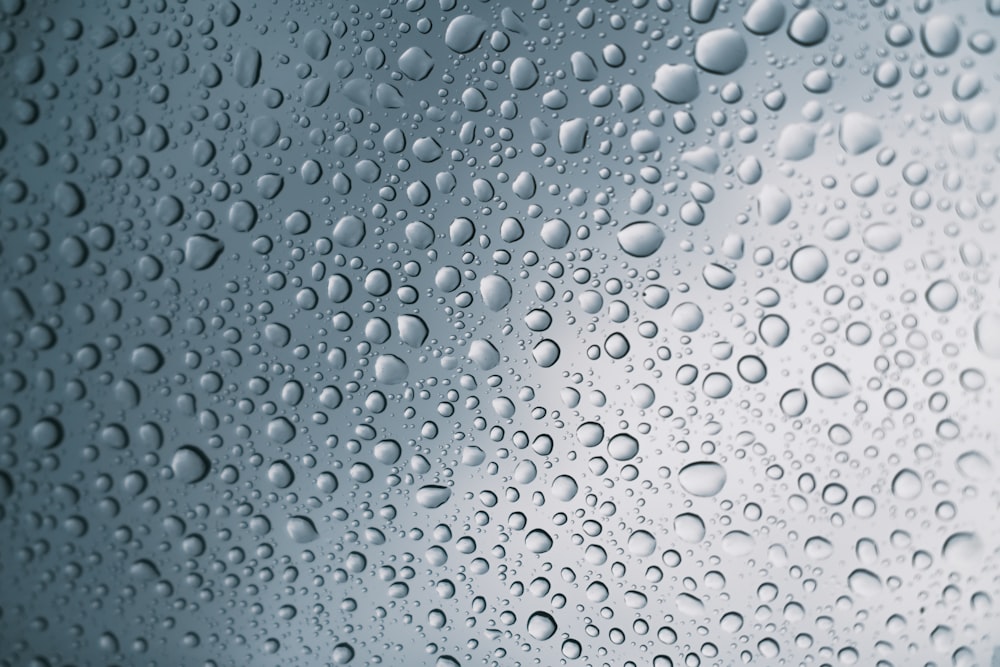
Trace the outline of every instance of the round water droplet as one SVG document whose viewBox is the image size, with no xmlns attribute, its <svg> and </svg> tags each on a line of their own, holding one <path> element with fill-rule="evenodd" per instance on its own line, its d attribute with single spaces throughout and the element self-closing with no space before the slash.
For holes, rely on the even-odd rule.
<svg viewBox="0 0 1000 667">
<path fill-rule="evenodd" d="M 375 362 L 375 376 L 377 381 L 384 384 L 391 385 L 399 384 L 405 381 L 409 374 L 409 367 L 405 361 L 396 355 L 390 354 L 385 354 L 378 357 Z"/>
<path fill-rule="evenodd" d="M 931 55 L 937 57 L 944 57 L 950 55 L 956 51 L 961 41 L 961 34 L 958 26 L 952 17 L 945 15 L 939 15 L 929 18 L 921 27 L 921 40 L 926 51 Z"/>
<path fill-rule="evenodd" d="M 616 332 L 607 337 L 604 346 L 606 353 L 613 359 L 621 359 L 628 354 L 630 347 L 628 339 L 620 333 Z"/>
<path fill-rule="evenodd" d="M 543 339 L 536 344 L 532 351 L 532 355 L 537 364 L 544 369 L 553 366 L 559 359 L 561 351 L 557 343 L 550 339 Z"/>
<path fill-rule="evenodd" d="M 725 75 L 735 72 L 744 64 L 748 54 L 747 46 L 741 34 L 729 27 L 710 31 L 698 38 L 695 48 L 695 61 L 702 69 L 715 74 Z"/>
<path fill-rule="evenodd" d="M 210 468 L 210 463 L 207 456 L 197 447 L 190 445 L 186 445 L 178 449 L 172 457 L 170 466 L 176 479 L 188 484 L 195 483 L 203 479 L 208 475 Z"/>
<path fill-rule="evenodd" d="M 800 389 L 792 389 L 783 394 L 779 401 L 782 412 L 789 417 L 796 417 L 800 416 L 805 412 L 808 402 L 805 392 Z"/>
<path fill-rule="evenodd" d="M 743 19 L 743 24 L 750 32 L 760 35 L 770 34 L 781 28 L 785 18 L 785 8 L 781 0 L 754 0 L 745 13 Z"/>
<path fill-rule="evenodd" d="M 366 236 L 366 228 L 364 222 L 356 216 L 352 215 L 348 215 L 339 219 L 334 228 L 332 234 L 332 238 L 338 245 L 351 248 L 359 246 Z"/>
<path fill-rule="evenodd" d="M 510 303 L 513 293 L 512 285 L 503 277 L 495 274 L 484 276 L 480 283 L 480 291 L 485 305 L 492 311 L 497 312 L 504 309 Z"/>
<path fill-rule="evenodd" d="M 39 448 L 46 449 L 56 447 L 63 441 L 64 431 L 62 424 L 59 420 L 51 417 L 46 417 L 39 420 L 32 428 L 30 432 L 30 439 L 32 444 Z"/>
<path fill-rule="evenodd" d="M 673 524 L 674 532 L 678 538 L 686 542 L 693 543 L 697 543 L 704 539 L 706 532 L 705 524 L 701 517 L 692 513 L 683 513 L 676 517 Z"/>
<path fill-rule="evenodd" d="M 630 554 L 640 557 L 645 557 L 651 555 L 656 549 L 657 542 L 654 536 L 646 530 L 637 530 L 632 532 L 628 539 L 628 549 Z"/>
<path fill-rule="evenodd" d="M 984 546 L 981 539 L 976 533 L 964 531 L 952 534 L 945 541 L 942 548 L 942 554 L 949 565 L 959 571 L 966 571 L 979 566 L 984 550 Z"/>
<path fill-rule="evenodd" d="M 533 553 L 539 554 L 549 552 L 553 546 L 553 539 L 547 532 L 541 529 L 533 529 L 526 534 L 525 539 L 525 545 L 527 549 Z"/>
<path fill-rule="evenodd" d="M 744 531 L 734 530 L 726 533 L 722 539 L 722 547 L 726 554 L 733 557 L 740 557 L 745 556 L 754 550 L 756 543 L 752 535 Z"/>
<path fill-rule="evenodd" d="M 696 331 L 702 324 L 704 320 L 704 316 L 702 310 L 697 304 L 690 302 L 685 302 L 678 305 L 674 310 L 671 317 L 671 321 L 675 327 L 681 331 L 688 332 Z"/>
<path fill-rule="evenodd" d="M 770 347 L 779 347 L 788 339 L 790 332 L 790 327 L 785 319 L 778 315 L 767 315 L 761 321 L 758 329 L 762 340 Z"/>
<path fill-rule="evenodd" d="M 790 263 L 791 272 L 795 278 L 804 283 L 811 283 L 820 279 L 826 272 L 829 265 L 828 260 L 824 252 L 816 246 L 807 245 L 799 248 L 793 253 Z"/>
<path fill-rule="evenodd" d="M 947 312 L 953 309 L 957 304 L 959 300 L 959 294 L 957 289 L 953 283 L 947 279 L 936 280 L 926 291 L 925 297 L 928 304 L 933 309 L 938 312 Z"/>
<path fill-rule="evenodd" d="M 520 56 L 513 60 L 510 66 L 510 78 L 512 86 L 517 90 L 527 90 L 534 86 L 538 80 L 539 76 L 537 68 L 533 62 L 527 58 Z"/>
<path fill-rule="evenodd" d="M 286 461 L 275 461 L 269 467 L 267 473 L 268 480 L 277 487 L 282 489 L 287 488 L 294 482 L 294 473 Z"/>
<path fill-rule="evenodd" d="M 723 398 L 729 394 L 734 386 L 729 376 L 723 373 L 710 373 L 704 378 L 702 389 L 708 398 L 719 399 Z"/>
<path fill-rule="evenodd" d="M 540 611 L 533 612 L 527 621 L 527 628 L 528 634 L 533 638 L 540 641 L 548 640 L 555 634 L 558 628 L 555 620 L 550 614 Z"/>
<path fill-rule="evenodd" d="M 131 356 L 131 363 L 134 368 L 145 373 L 154 373 L 162 367 L 164 360 L 163 356 L 159 349 L 152 345 L 147 344 L 143 344 L 134 349 Z"/>
<path fill-rule="evenodd" d="M 798 12 L 792 19 L 789 25 L 788 34 L 794 41 L 804 46 L 811 46 L 819 43 L 824 40 L 827 35 L 829 27 L 826 17 L 817 9 L 810 7 Z"/>
<path fill-rule="evenodd" d="M 728 268 L 716 263 L 711 263 L 704 268 L 702 274 L 705 281 L 712 289 L 724 290 L 732 286 L 736 280 L 735 274 Z"/>
<path fill-rule="evenodd" d="M 835 399 L 843 397 L 849 394 L 851 390 L 851 385 L 846 373 L 837 365 L 830 363 L 823 363 L 814 368 L 811 379 L 813 387 L 820 396 L 830 399 Z"/>
<path fill-rule="evenodd" d="M 559 500 L 565 502 L 574 498 L 578 491 L 578 485 L 575 479 L 568 475 L 560 475 L 553 480 L 551 487 L 553 495 Z"/>
<path fill-rule="evenodd" d="M 618 232 L 617 239 L 620 246 L 625 252 L 634 257 L 642 258 L 650 256 L 659 250 L 665 238 L 664 233 L 659 226 L 652 222 L 646 221 L 638 221 L 629 224 Z"/>
<path fill-rule="evenodd" d="M 618 433 L 609 440 L 607 447 L 609 455 L 614 459 L 618 461 L 628 461 L 635 457 L 639 451 L 639 442 L 632 435 L 625 433 Z"/>
<path fill-rule="evenodd" d="M 918 497 L 923 489 L 922 481 L 918 474 L 914 471 L 909 469 L 903 469 L 893 478 L 891 486 L 892 492 L 896 497 L 905 500 L 912 500 Z"/>
<path fill-rule="evenodd" d="M 765 379 L 767 375 L 767 370 L 765 364 L 759 357 L 752 355 L 748 355 L 743 357 L 738 361 L 737 368 L 739 374 L 742 379 L 747 382 L 753 384 L 759 383 Z"/>
<path fill-rule="evenodd" d="M 316 527 L 312 520 L 304 516 L 291 516 L 286 523 L 286 531 L 290 538 L 297 543 L 302 544 L 311 542 L 315 540 L 319 537 Z"/>
</svg>

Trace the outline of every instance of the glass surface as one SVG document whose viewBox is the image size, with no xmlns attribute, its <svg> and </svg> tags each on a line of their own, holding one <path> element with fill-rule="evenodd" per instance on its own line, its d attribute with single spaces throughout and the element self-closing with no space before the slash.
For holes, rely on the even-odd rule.
<svg viewBox="0 0 1000 667">
<path fill-rule="evenodd" d="M 529 0 L 507 1 L 0 0 L 0 667 L 434 665 L 1000 667 L 1000 498 L 997 402 L 1000 373 L 997 201 L 1000 1 L 994 0 Z"/>
</svg>

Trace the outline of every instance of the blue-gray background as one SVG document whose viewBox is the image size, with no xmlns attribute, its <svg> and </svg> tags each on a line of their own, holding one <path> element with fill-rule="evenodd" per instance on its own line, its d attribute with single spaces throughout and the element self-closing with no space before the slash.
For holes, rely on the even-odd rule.
<svg viewBox="0 0 1000 667">
<path fill-rule="evenodd" d="M 691 0 L 480 2 L 50 2 L 2 0 L 0 7 L 0 665 L 560 665 L 990 665 L 1000 640 L 995 599 L 1000 595 L 996 407 L 1000 341 L 995 204 L 998 2 L 978 0 L 900 3 Z"/>
</svg>

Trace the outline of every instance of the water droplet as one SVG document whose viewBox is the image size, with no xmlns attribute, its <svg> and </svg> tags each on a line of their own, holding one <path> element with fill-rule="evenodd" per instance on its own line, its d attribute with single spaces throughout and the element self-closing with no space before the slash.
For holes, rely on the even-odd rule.
<svg viewBox="0 0 1000 667">
<path fill-rule="evenodd" d="M 760 35 L 770 34 L 781 28 L 785 18 L 785 8 L 781 0 L 754 0 L 747 9 L 743 18 L 743 24 L 750 32 Z"/>
<path fill-rule="evenodd" d="M 678 480 L 684 490 L 693 495 L 701 497 L 709 497 L 717 495 L 725 485 L 727 478 L 726 470 L 723 466 L 715 462 L 707 461 L 702 461 L 689 464 L 683 467 L 678 475 Z"/>
<path fill-rule="evenodd" d="M 409 48 L 400 55 L 397 62 L 398 68 L 405 76 L 414 81 L 420 81 L 428 77 L 434 66 L 434 61 L 431 55 L 427 51 L 420 47 L 413 46 Z"/>
<path fill-rule="evenodd" d="M 399 384 L 405 381 L 409 375 L 409 366 L 404 360 L 397 356 L 392 354 L 379 355 L 375 362 L 375 376 L 377 381 L 384 384 L 391 385 Z"/>
<path fill-rule="evenodd" d="M 723 75 L 730 74 L 742 67 L 748 55 L 746 43 L 743 38 L 737 31 L 730 28 L 724 28 L 710 31 L 698 38 L 695 48 L 695 62 L 703 69 L 711 73 Z"/>
<path fill-rule="evenodd" d="M 647 531 L 643 530 L 638 530 L 631 533 L 628 540 L 628 549 L 630 554 L 639 557 L 646 557 L 652 555 L 656 549 L 657 543 L 655 537 Z"/>
<path fill-rule="evenodd" d="M 290 466 L 284 461 L 275 461 L 269 466 L 267 475 L 270 482 L 279 488 L 287 488 L 294 482 L 294 474 Z"/>
<path fill-rule="evenodd" d="M 506 279 L 499 275 L 494 274 L 485 276 L 480 283 L 480 292 L 484 302 L 491 311 L 498 312 L 504 309 L 511 301 L 513 294 L 513 290 L 511 285 Z"/>
<path fill-rule="evenodd" d="M 942 279 L 936 281 L 930 285 L 926 292 L 925 297 L 931 308 L 938 312 L 947 312 L 953 309 L 957 304 L 959 300 L 959 294 L 957 289 L 951 281 L 947 279 Z"/>
<path fill-rule="evenodd" d="M 192 484 L 202 480 L 209 474 L 210 464 L 206 455 L 197 447 L 190 445 L 179 447 L 172 457 L 170 466 L 176 478 L 184 483 Z"/>
<path fill-rule="evenodd" d="M 841 121 L 839 133 L 839 141 L 843 149 L 851 155 L 859 155 L 878 145 L 881 141 L 881 133 L 878 123 L 868 115 L 856 112 L 850 112 L 845 114 Z"/>
<path fill-rule="evenodd" d="M 781 189 L 768 183 L 762 189 L 757 198 L 758 204 L 758 215 L 763 223 L 769 225 L 779 224 L 790 214 L 792 205 L 790 197 Z"/>
<path fill-rule="evenodd" d="M 435 509 L 445 504 L 451 498 L 451 490 L 446 487 L 438 485 L 426 485 L 417 490 L 416 496 L 416 501 L 422 506 L 429 509 Z"/>
<path fill-rule="evenodd" d="M 573 499 L 576 495 L 578 491 L 578 485 L 575 479 L 568 475 L 560 475 L 553 480 L 551 488 L 553 495 L 559 500 L 565 502 Z"/>
<path fill-rule="evenodd" d="M 533 87 L 538 80 L 539 76 L 537 68 L 533 62 L 523 56 L 519 56 L 513 60 L 510 66 L 510 78 L 512 87 L 517 90 L 527 90 Z"/>
<path fill-rule="evenodd" d="M 792 389 L 783 394 L 780 399 L 780 406 L 783 413 L 789 417 L 797 417 L 802 415 L 805 411 L 808 403 L 806 395 L 801 389 Z"/>
<path fill-rule="evenodd" d="M 286 523 L 286 531 L 289 537 L 295 542 L 299 544 L 305 544 L 316 540 L 319 536 L 318 532 L 315 525 L 312 520 L 304 516 L 291 516 Z"/>
<path fill-rule="evenodd" d="M 902 240 L 902 233 L 895 227 L 889 223 L 881 222 L 868 225 L 863 232 L 863 241 L 867 247 L 877 252 L 886 253 L 896 249 L 900 244 Z"/>
<path fill-rule="evenodd" d="M 841 398 L 848 395 L 851 391 L 851 385 L 846 373 L 837 365 L 830 363 L 823 363 L 814 368 L 811 378 L 813 387 L 818 394 L 824 398 L 833 399 Z"/>
<path fill-rule="evenodd" d="M 990 358 L 996 359 L 1000 359 L 1000 313 L 992 312 L 987 312 L 980 315 L 976 320 L 974 326 L 974 335 L 977 346 L 981 353 Z"/>
<path fill-rule="evenodd" d="M 618 433 L 610 438 L 607 446 L 609 455 L 614 459 L 618 461 L 628 461 L 635 457 L 639 451 L 639 443 L 634 437 L 626 433 Z"/>
<path fill-rule="evenodd" d="M 537 611 L 532 613 L 527 622 L 527 630 L 529 635 L 536 640 L 543 641 L 550 639 L 556 632 L 558 628 L 555 620 L 550 614 L 541 611 Z"/>
<path fill-rule="evenodd" d="M 620 246 L 625 252 L 634 257 L 642 258 L 651 256 L 659 250 L 665 238 L 664 232 L 654 223 L 646 221 L 639 221 L 631 223 L 618 232 L 617 239 Z"/>
<path fill-rule="evenodd" d="M 559 359 L 561 351 L 557 343 L 550 339 L 543 339 L 535 345 L 532 351 L 533 358 L 540 367 L 545 368 L 553 366 Z"/>
<path fill-rule="evenodd" d="M 896 497 L 905 500 L 912 500 L 918 497 L 922 490 L 922 481 L 917 473 L 909 469 L 903 469 L 897 473 L 893 479 L 891 484 L 892 492 Z"/>
<path fill-rule="evenodd" d="M 803 283 L 811 283 L 820 279 L 827 271 L 829 263 L 825 253 L 819 247 L 811 245 L 805 245 L 796 250 L 793 254 L 790 263 L 790 268 L 794 277 Z"/>
<path fill-rule="evenodd" d="M 825 538 L 816 536 L 807 539 L 804 546 L 804 551 L 807 557 L 813 560 L 824 560 L 832 556 L 835 551 L 833 544 Z"/>
<path fill-rule="evenodd" d="M 849 574 L 848 579 L 848 583 L 850 590 L 861 597 L 866 598 L 876 597 L 881 594 L 883 587 L 881 578 L 869 570 L 863 569 L 856 569 Z"/>
<path fill-rule="evenodd" d="M 959 27 L 951 17 L 946 15 L 936 15 L 928 19 L 921 27 L 921 40 L 926 51 L 931 55 L 937 57 L 945 57 L 955 52 L 960 44 L 961 38 Z"/>
<path fill-rule="evenodd" d="M 665 101 L 676 104 L 684 104 L 694 101 L 698 96 L 700 92 L 696 71 L 692 66 L 684 64 L 663 64 L 656 70 L 652 89 Z"/>
<path fill-rule="evenodd" d="M 705 524 L 701 517 L 692 513 L 683 513 L 676 517 L 673 524 L 674 532 L 680 540 L 690 543 L 696 543 L 700 542 L 704 539 L 706 532 Z"/>
<path fill-rule="evenodd" d="M 692 302 L 685 302 L 678 305 L 672 313 L 671 320 L 674 326 L 681 331 L 686 332 L 692 332 L 700 328 L 704 320 L 704 315 L 700 307 L 696 304 Z"/>
<path fill-rule="evenodd" d="M 829 28 L 828 22 L 824 14 L 815 8 L 809 7 L 798 12 L 792 19 L 789 25 L 788 32 L 789 37 L 799 44 L 805 46 L 812 46 L 821 42 L 826 38 Z"/>
<path fill-rule="evenodd" d="M 525 541 L 526 548 L 531 552 L 538 554 L 545 553 L 551 550 L 553 546 L 553 542 L 552 538 L 546 531 L 539 529 L 533 529 L 526 534 Z"/>
<path fill-rule="evenodd" d="M 469 53 L 478 47 L 485 33 L 486 25 L 482 19 L 470 14 L 466 14 L 453 18 L 448 22 L 444 37 L 445 44 L 452 50 L 461 54 Z"/>
</svg>

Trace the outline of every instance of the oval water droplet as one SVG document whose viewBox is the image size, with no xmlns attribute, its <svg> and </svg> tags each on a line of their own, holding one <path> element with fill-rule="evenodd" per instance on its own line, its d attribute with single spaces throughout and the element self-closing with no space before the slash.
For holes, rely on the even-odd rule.
<svg viewBox="0 0 1000 667">
<path fill-rule="evenodd" d="M 684 490 L 693 495 L 701 497 L 709 497 L 717 495 L 725 485 L 727 480 L 727 474 L 725 468 L 718 463 L 710 461 L 701 461 L 685 465 L 678 474 L 678 480 Z"/>
</svg>

